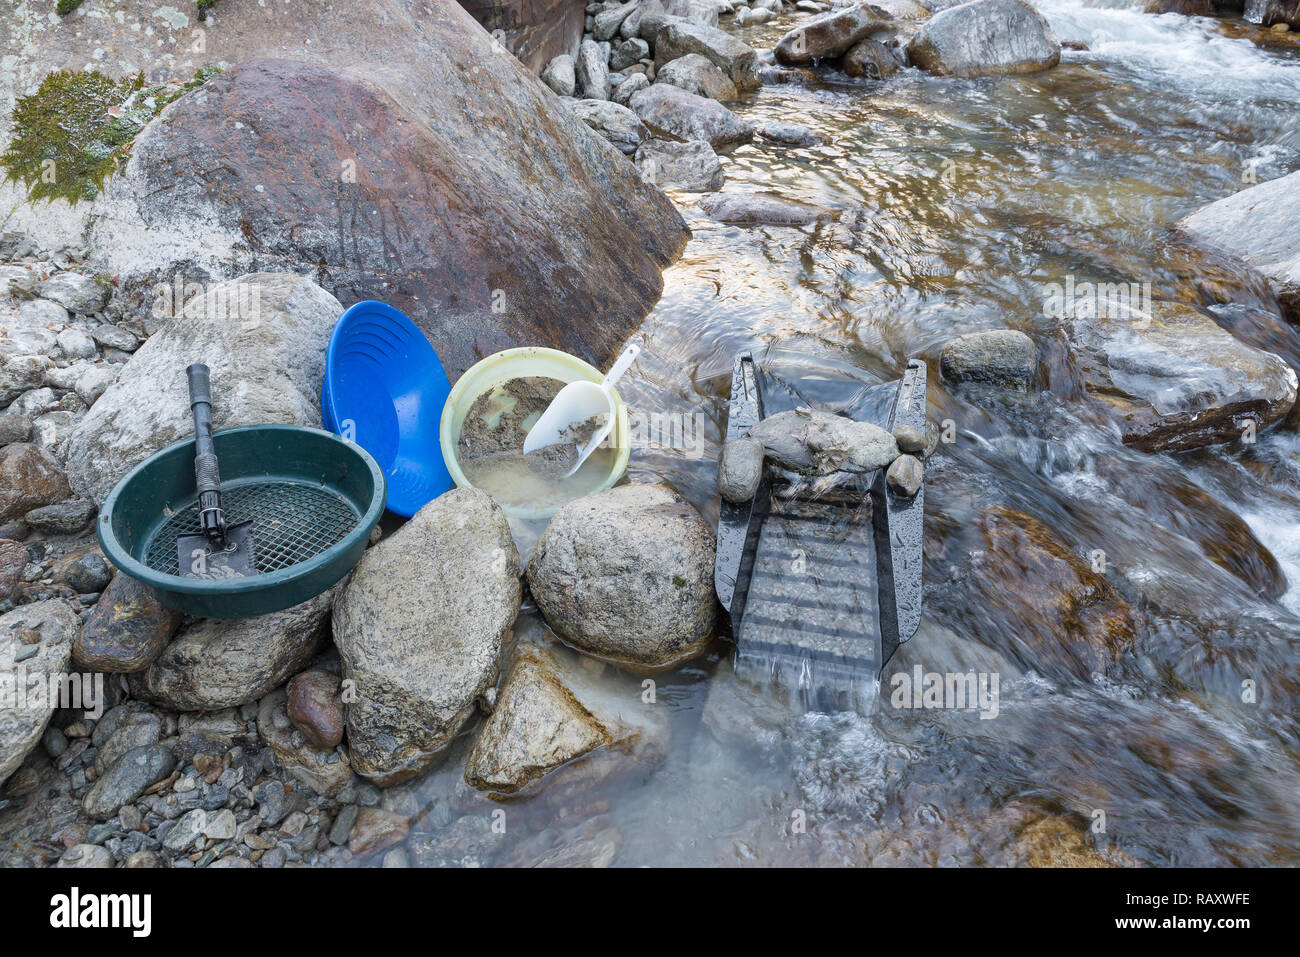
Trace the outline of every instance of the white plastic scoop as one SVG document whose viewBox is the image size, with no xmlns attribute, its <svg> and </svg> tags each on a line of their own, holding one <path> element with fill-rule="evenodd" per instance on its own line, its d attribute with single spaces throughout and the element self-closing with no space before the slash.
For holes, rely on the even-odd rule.
<svg viewBox="0 0 1300 957">
<path fill-rule="evenodd" d="M 639 355 L 640 347 L 634 344 L 624 350 L 600 384 L 589 381 L 576 381 L 565 385 L 555 397 L 525 438 L 523 449 L 525 455 L 551 446 L 568 445 L 577 448 L 577 459 L 563 477 L 571 476 L 605 439 L 613 428 L 616 411 L 611 391 L 614 385 Z M 584 426 L 594 418 L 597 424 L 589 439 L 583 440 Z"/>
</svg>

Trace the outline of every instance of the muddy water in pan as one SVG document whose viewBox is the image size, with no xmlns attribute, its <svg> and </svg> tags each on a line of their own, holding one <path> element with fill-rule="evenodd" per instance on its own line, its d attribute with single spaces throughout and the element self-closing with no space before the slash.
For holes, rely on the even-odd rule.
<svg viewBox="0 0 1300 957">
<path fill-rule="evenodd" d="M 1049 72 L 1013 78 L 939 79 L 908 70 L 885 82 L 856 81 L 828 70 L 803 83 L 765 86 L 736 107 L 747 119 L 801 122 L 825 136 L 828 145 L 794 149 L 757 141 L 726 158 L 727 190 L 768 190 L 849 214 L 815 226 L 742 228 L 710 222 L 691 193 L 676 195 L 695 234 L 638 338 L 645 351 L 620 391 L 634 412 L 699 417 L 705 440 L 699 449 L 641 445 L 632 452 L 633 481 L 668 480 L 715 521 L 714 466 L 734 353 L 780 341 L 896 379 L 910 355 L 931 360 L 931 420 L 952 419 L 955 437 L 930 459 L 926 495 L 926 608 L 920 631 L 887 668 L 874 712 L 806 712 L 775 691 L 736 679 L 729 645 L 654 680 L 654 707 L 667 717 L 660 741 L 591 784 L 567 786 L 595 766 L 583 760 L 556 773 L 541 791 L 499 805 L 458 785 L 463 750 L 412 789 L 424 810 L 421 862 L 531 863 L 543 857 L 623 864 L 1300 864 L 1300 601 L 1300 465 L 1294 428 L 1262 432 L 1257 443 L 1153 455 L 1130 450 L 1085 401 L 1061 320 L 1043 306 L 1050 283 L 1149 282 L 1156 297 L 1187 300 L 1201 267 L 1167 233 L 1177 219 L 1249 183 L 1300 169 L 1300 46 L 1261 49 L 1206 19 L 1145 15 L 1133 6 L 1046 0 L 1039 5 L 1061 37 L 1088 43 Z M 948 388 L 937 376 L 937 351 L 953 334 L 1008 326 L 1024 330 L 1040 344 L 1040 387 L 1024 395 Z M 1300 339 L 1255 286 L 1223 284 L 1223 325 L 1300 365 Z M 635 707 L 647 692 L 640 677 L 591 666 Z M 736 32 L 756 48 L 770 48 L 793 20 Z M 523 643 L 553 640 L 534 612 L 525 610 L 516 632 Z M 493 810 L 506 809 L 506 833 L 493 832 Z"/>
</svg>

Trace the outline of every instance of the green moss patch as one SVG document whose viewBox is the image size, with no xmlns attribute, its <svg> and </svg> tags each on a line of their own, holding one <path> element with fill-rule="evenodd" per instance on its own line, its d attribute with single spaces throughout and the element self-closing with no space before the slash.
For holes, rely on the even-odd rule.
<svg viewBox="0 0 1300 957">
<path fill-rule="evenodd" d="M 218 0 L 197 0 L 196 7 L 197 5 L 198 19 L 201 21 L 206 21 L 208 12 L 215 4 Z"/>
<path fill-rule="evenodd" d="M 49 74 L 35 93 L 17 100 L 13 115 L 13 139 L 0 161 L 6 181 L 22 183 L 28 190 L 28 200 L 64 198 L 71 203 L 95 198 L 108 178 L 126 164 L 134 138 L 165 106 L 219 72 L 218 68 L 204 68 L 185 84 L 166 87 L 146 87 L 143 74 L 117 81 L 96 71 L 62 71 Z"/>
<path fill-rule="evenodd" d="M 73 12 L 76 8 L 80 6 L 83 0 L 57 0 L 56 7 L 56 13 L 60 16 L 65 16 Z"/>
</svg>

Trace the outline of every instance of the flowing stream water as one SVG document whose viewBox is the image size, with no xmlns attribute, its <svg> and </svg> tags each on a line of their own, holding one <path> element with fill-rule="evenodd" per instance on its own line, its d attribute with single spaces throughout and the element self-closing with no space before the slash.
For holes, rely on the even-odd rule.
<svg viewBox="0 0 1300 957">
<path fill-rule="evenodd" d="M 953 420 L 958 440 L 940 446 L 927 467 L 925 612 L 920 630 L 888 669 L 997 674 L 999 713 L 879 707 L 869 714 L 803 712 L 778 693 L 737 679 L 725 641 L 707 656 L 653 680 L 672 733 L 662 758 L 577 791 L 559 786 L 497 805 L 454 786 L 460 753 L 415 789 L 427 812 L 422 862 L 512 863 L 550 854 L 625 864 L 993 864 L 1056 861 L 1199 865 L 1300 863 L 1300 758 L 1296 706 L 1300 693 L 1300 448 L 1295 417 L 1251 446 L 1231 444 L 1182 454 L 1133 452 L 1086 407 L 1060 323 L 1043 309 L 1044 285 L 1061 280 L 1151 282 L 1155 296 L 1193 302 L 1212 285 L 1221 324 L 1300 368 L 1300 331 L 1280 323 L 1266 291 L 1195 258 L 1168 231 L 1183 216 L 1246 185 L 1300 169 L 1300 44 L 1260 47 L 1213 20 L 1141 13 L 1141 2 L 1039 1 L 1059 37 L 1088 44 L 1043 74 L 974 80 L 942 79 L 909 70 L 880 83 L 823 70 L 813 81 L 767 84 L 736 107 L 747 119 L 801 122 L 824 135 L 829 145 L 793 149 L 756 141 L 726 158 L 727 190 L 769 190 L 855 215 L 812 227 L 737 227 L 708 221 L 693 194 L 674 194 L 695 234 L 638 337 L 644 353 L 620 390 L 632 409 L 696 416 L 699 446 L 634 450 L 632 481 L 669 481 L 716 521 L 715 466 L 733 355 L 781 341 L 895 379 L 911 355 L 930 361 L 930 420 Z M 996 505 L 1035 517 L 1078 555 L 1104 554 L 1106 579 L 1132 611 L 1135 641 L 1103 678 L 1057 669 L 1023 642 L 1024 603 L 983 600 L 1024 586 L 1015 567 L 971 569 L 985 544 L 973 529 L 981 512 Z M 1008 326 L 1024 330 L 1040 344 L 1042 389 L 1026 394 L 967 393 L 945 387 L 937 373 L 938 348 L 956 333 Z M 770 49 L 792 20 L 734 31 L 756 49 Z M 550 640 L 535 611 L 526 608 L 516 632 L 522 642 Z M 500 842 L 490 830 L 490 808 L 505 808 L 516 838 Z M 640 681 L 606 668 L 602 678 L 638 695 Z"/>
</svg>

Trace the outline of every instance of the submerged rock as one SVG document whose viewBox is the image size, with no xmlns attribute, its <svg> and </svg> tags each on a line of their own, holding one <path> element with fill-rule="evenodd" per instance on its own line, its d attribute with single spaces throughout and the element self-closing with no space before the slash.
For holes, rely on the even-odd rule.
<svg viewBox="0 0 1300 957">
<path fill-rule="evenodd" d="M 943 376 L 951 382 L 969 381 L 990 383 L 1005 388 L 1025 390 L 1032 384 L 1037 372 L 1037 347 L 1029 336 L 1016 330 L 1002 329 L 965 334 L 948 341 L 941 352 L 940 367 Z"/>
<path fill-rule="evenodd" d="M 520 653 L 500 693 L 497 705 L 473 744 L 465 764 L 465 780 L 474 789 L 512 794 L 560 767 L 603 748 L 606 760 L 597 768 L 589 758 L 582 763 L 581 774 L 588 779 L 607 776 L 618 768 L 643 768 L 648 761 L 662 758 L 666 752 L 668 723 L 655 704 L 647 704 L 627 680 L 602 680 L 556 649 L 529 648 Z"/>
<path fill-rule="evenodd" d="M 527 572 L 531 592 L 552 631 L 573 647 L 603 659 L 648 668 L 666 667 L 702 654 L 713 637 L 716 611 L 712 579 L 715 543 L 713 529 L 685 499 L 664 485 L 625 485 L 569 503 L 553 516 L 532 553 Z"/>
<path fill-rule="evenodd" d="M 1074 319 L 1072 341 L 1085 388 L 1103 411 L 1117 422 L 1125 444 L 1146 451 L 1179 450 L 1241 439 L 1252 423 L 1258 431 L 1284 418 L 1297 400 L 1297 374 L 1276 355 L 1242 343 L 1198 309 L 1180 303 L 1154 302 L 1149 315 L 1100 316 Z"/>
<path fill-rule="evenodd" d="M 1295 226 L 1300 220 L 1300 171 L 1256 185 L 1219 200 L 1181 220 L 1176 226 L 1179 230 L 1205 244 L 1232 255 L 1263 275 L 1271 285 L 1288 321 L 1300 326 L 1300 231 Z"/>
<path fill-rule="evenodd" d="M 347 750 L 343 748 L 318 748 L 295 728 L 287 712 L 287 695 L 285 689 L 278 689 L 265 696 L 258 704 L 257 727 L 259 736 L 274 752 L 277 760 L 289 777 L 324 797 L 335 798 L 353 781 L 353 770 Z"/>
<path fill-rule="evenodd" d="M 840 211 L 832 210 L 799 200 L 792 199 L 768 192 L 726 192 L 708 197 L 701 202 L 701 209 L 713 220 L 730 225 L 755 226 L 763 225 L 778 226 L 800 226 L 835 220 L 841 216 Z"/>
<path fill-rule="evenodd" d="M 247 618 L 221 619 L 200 619 L 188 626 L 154 661 L 144 673 L 131 678 L 132 693 L 178 711 L 216 711 L 256 701 L 302 669 L 328 640 L 328 621 L 333 591 L 327 591 L 304 603 L 279 612 Z"/>
<path fill-rule="evenodd" d="M 704 141 L 715 149 L 747 142 L 753 138 L 753 126 L 719 103 L 669 84 L 656 83 L 632 96 L 628 104 L 651 129 L 661 131 L 677 139 Z"/>
<path fill-rule="evenodd" d="M 693 192 L 707 192 L 720 189 L 724 181 L 724 174 L 720 159 L 709 144 L 701 141 L 679 142 L 655 139 L 643 143 L 637 151 L 634 161 L 644 177 L 662 188 L 670 188 Z"/>
<path fill-rule="evenodd" d="M 484 492 L 471 489 L 455 489 L 430 502 L 399 530 L 367 551 L 334 607 L 333 633 L 347 679 L 355 689 L 355 699 L 346 703 L 347 734 L 355 770 L 382 786 L 401 783 L 425 768 L 464 729 L 477 710 L 476 700 L 496 682 L 504 641 L 510 635 L 521 601 L 518 554 L 503 512 Z"/>
<path fill-rule="evenodd" d="M 80 623 L 65 601 L 49 600 L 22 606 L 0 616 L 0 673 L 11 679 L 0 700 L 0 783 L 4 782 L 19 766 L 28 753 L 40 742 L 44 731 L 59 702 L 49 697 L 50 678 L 66 672 L 71 659 L 72 640 Z M 32 694 L 33 690 L 43 691 L 37 696 Z M 19 688 L 20 683 L 25 677 L 27 683 Z"/>
<path fill-rule="evenodd" d="M 345 716 L 341 695 L 341 683 L 338 676 L 325 671 L 313 670 L 303 672 L 294 677 L 287 686 L 287 713 L 294 724 L 314 746 L 321 748 L 334 748 L 343 740 Z"/>
<path fill-rule="evenodd" d="M 1031 73 L 1056 66 L 1060 59 L 1061 46 L 1046 19 L 1023 0 L 973 0 L 941 11 L 923 24 L 908 44 L 908 55 L 913 65 L 939 75 L 974 76 Z"/>
<path fill-rule="evenodd" d="M 836 471 L 862 473 L 887 466 L 900 455 L 893 434 L 875 425 L 807 408 L 800 408 L 767 417 L 750 429 L 749 436 L 761 442 L 770 458 L 784 467 L 813 475 L 827 475 Z"/>
<path fill-rule="evenodd" d="M 193 429 L 185 370 L 190 363 L 204 362 L 212 369 L 214 429 L 253 424 L 284 423 L 320 427 L 320 397 L 328 338 L 343 309 L 337 300 L 309 279 L 287 273 L 258 273 L 222 283 L 185 303 L 185 316 L 168 322 L 131 357 L 118 377 L 76 427 L 68 440 L 68 475 L 74 489 L 85 498 L 100 502 L 123 475 L 151 454 L 176 441 L 192 437 Z M 239 303 L 235 316 L 227 311 L 231 303 Z"/>
</svg>

